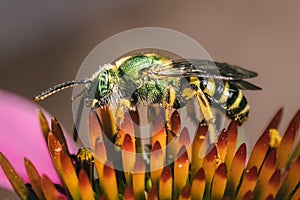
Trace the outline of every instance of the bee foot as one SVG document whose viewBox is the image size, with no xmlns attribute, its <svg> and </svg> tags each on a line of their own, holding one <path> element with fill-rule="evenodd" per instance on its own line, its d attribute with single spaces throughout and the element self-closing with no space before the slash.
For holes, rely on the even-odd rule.
<svg viewBox="0 0 300 200">
<path fill-rule="evenodd" d="M 214 124 L 209 124 L 208 127 L 209 133 L 208 131 L 209 135 L 209 139 L 208 137 L 209 141 L 209 144 L 215 144 L 217 141 L 217 132 L 216 128 Z"/>
</svg>

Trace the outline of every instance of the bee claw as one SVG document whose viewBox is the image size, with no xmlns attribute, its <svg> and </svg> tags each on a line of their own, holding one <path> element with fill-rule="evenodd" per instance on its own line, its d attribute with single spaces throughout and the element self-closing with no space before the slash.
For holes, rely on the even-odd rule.
<svg viewBox="0 0 300 200">
<path fill-rule="evenodd" d="M 201 123 L 200 121 L 200 125 L 205 126 L 207 126 L 207 121 L 206 123 L 205 119 L 202 119 Z"/>
<path fill-rule="evenodd" d="M 170 133 L 174 138 L 178 137 L 176 133 L 171 130 L 169 130 L 168 133 Z"/>
</svg>

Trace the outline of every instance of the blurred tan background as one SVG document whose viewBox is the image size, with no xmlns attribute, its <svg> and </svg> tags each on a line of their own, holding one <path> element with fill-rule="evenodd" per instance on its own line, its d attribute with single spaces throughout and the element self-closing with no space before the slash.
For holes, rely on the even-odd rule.
<svg viewBox="0 0 300 200">
<path fill-rule="evenodd" d="M 252 107 L 249 119 L 243 129 L 252 141 L 257 139 L 273 115 L 282 105 L 285 109 L 284 118 L 285 125 L 299 108 L 300 97 L 298 88 L 300 72 L 299 60 L 300 56 L 300 14 L 299 10 L 300 2 L 292 1 L 221 1 L 217 2 L 199 1 L 115 1 L 95 2 L 87 4 L 80 3 L 34 2 L 11 1 L 1 2 L 0 11 L 0 88 L 15 92 L 29 99 L 42 90 L 61 82 L 74 79 L 77 71 L 82 62 L 89 52 L 99 43 L 109 37 L 120 32 L 133 28 L 150 26 L 167 28 L 182 32 L 199 42 L 216 61 L 222 61 L 242 66 L 259 73 L 259 77 L 250 81 L 264 89 L 259 92 L 245 92 Z M 71 89 L 54 96 L 39 104 L 58 118 L 67 130 L 71 130 L 73 125 L 71 103 Z M 98 64 L 103 64 L 100 59 Z M 286 127 L 282 126 L 281 131 Z"/>
<path fill-rule="evenodd" d="M 284 119 L 285 126 L 280 127 L 282 132 L 289 120 L 300 107 L 299 83 L 300 69 L 299 63 L 300 55 L 300 14 L 299 10 L 300 2 L 294 1 L 249 1 L 137 1 L 100 1 L 87 4 L 79 3 L 71 3 L 20 1 L 1 1 L 0 6 L 0 88 L 14 92 L 30 99 L 37 93 L 55 84 L 68 80 L 74 79 L 79 66 L 88 53 L 99 43 L 109 37 L 122 31 L 134 28 L 149 26 L 170 28 L 181 32 L 195 39 L 205 48 L 214 60 L 226 62 L 246 67 L 259 73 L 259 77 L 250 81 L 264 88 L 262 92 L 247 92 L 246 94 L 252 107 L 250 117 L 243 129 L 249 137 L 249 141 L 255 141 L 276 111 L 283 106 L 285 110 Z M 57 117 L 68 130 L 72 129 L 71 89 L 54 96 L 39 104 Z M 100 59 L 98 64 L 103 64 Z"/>
</svg>

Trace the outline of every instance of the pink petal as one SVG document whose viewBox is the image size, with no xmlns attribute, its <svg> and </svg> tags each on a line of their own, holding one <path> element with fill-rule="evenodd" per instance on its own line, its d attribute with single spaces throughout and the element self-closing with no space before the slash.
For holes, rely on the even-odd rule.
<svg viewBox="0 0 300 200">
<path fill-rule="evenodd" d="M 0 90 L 0 151 L 6 156 L 18 173 L 26 183 L 29 181 L 26 172 L 24 164 L 24 157 L 27 157 L 36 167 L 41 175 L 46 174 L 55 183 L 60 183 L 60 180 L 54 167 L 49 153 L 48 152 L 48 148 L 42 134 L 38 116 L 38 112 L 39 106 L 15 94 Z M 12 189 L 11 186 L 2 170 L 0 166 L 0 187 Z M 71 153 L 76 152 L 76 145 L 67 138 L 68 143 Z M 43 112 L 47 118 L 50 124 L 50 115 L 44 109 Z"/>
</svg>

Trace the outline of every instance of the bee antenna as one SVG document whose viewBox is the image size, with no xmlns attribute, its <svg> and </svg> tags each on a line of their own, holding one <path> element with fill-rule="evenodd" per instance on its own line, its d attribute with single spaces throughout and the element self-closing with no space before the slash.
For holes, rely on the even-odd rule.
<svg viewBox="0 0 300 200">
<path fill-rule="evenodd" d="M 79 85 L 87 84 L 91 84 L 93 82 L 89 79 L 84 79 L 82 80 L 74 80 L 65 82 L 54 86 L 43 91 L 39 94 L 34 97 L 34 101 L 39 101 L 44 99 L 52 95 L 65 89 Z"/>
</svg>

